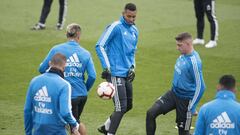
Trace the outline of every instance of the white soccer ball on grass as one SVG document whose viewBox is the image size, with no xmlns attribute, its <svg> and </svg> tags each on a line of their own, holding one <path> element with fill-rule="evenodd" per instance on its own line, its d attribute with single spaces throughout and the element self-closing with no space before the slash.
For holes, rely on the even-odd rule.
<svg viewBox="0 0 240 135">
<path fill-rule="evenodd" d="M 114 96 L 115 92 L 115 88 L 112 83 L 108 82 L 104 82 L 100 83 L 97 89 L 97 92 L 98 96 L 102 99 L 106 99 L 104 100 L 110 99 Z"/>
</svg>

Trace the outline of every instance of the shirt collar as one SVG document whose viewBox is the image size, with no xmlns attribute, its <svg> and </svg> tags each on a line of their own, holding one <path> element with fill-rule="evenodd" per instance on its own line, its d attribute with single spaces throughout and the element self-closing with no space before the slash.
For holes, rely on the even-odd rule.
<svg viewBox="0 0 240 135">
<path fill-rule="evenodd" d="M 69 40 L 67 43 L 71 45 L 81 45 L 79 43 L 74 40 Z"/>
<path fill-rule="evenodd" d="M 127 22 L 126 21 L 122 15 L 120 18 L 120 23 L 121 21 L 123 25 L 124 23 L 124 25 L 129 27 L 133 25 L 131 24 L 130 24 Z"/>
<path fill-rule="evenodd" d="M 192 56 L 195 52 L 195 50 L 194 50 L 189 54 L 184 54 L 184 56 Z"/>
<path fill-rule="evenodd" d="M 235 100 L 236 100 L 236 96 L 235 95 L 232 91 L 228 90 L 221 90 L 217 92 L 216 97 L 217 98 L 226 99 L 230 99 L 228 98 Z"/>
</svg>

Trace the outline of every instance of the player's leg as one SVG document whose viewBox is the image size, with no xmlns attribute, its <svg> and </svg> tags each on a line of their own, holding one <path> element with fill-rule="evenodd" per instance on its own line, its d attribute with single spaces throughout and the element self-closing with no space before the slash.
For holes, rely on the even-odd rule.
<svg viewBox="0 0 240 135">
<path fill-rule="evenodd" d="M 78 110 L 78 114 L 79 120 L 80 122 L 80 118 L 83 110 L 86 102 L 87 102 L 87 96 L 81 96 L 79 97 Z"/>
<path fill-rule="evenodd" d="M 194 4 L 195 14 L 197 21 L 197 39 L 203 39 L 204 23 L 204 11 L 203 0 L 194 0 Z M 203 43 L 204 45 L 204 40 Z"/>
<path fill-rule="evenodd" d="M 146 131 L 147 135 L 155 135 L 156 125 L 156 120 L 157 116 L 159 116 L 161 114 L 165 114 L 174 109 L 175 109 L 176 105 L 174 99 L 172 98 L 173 94 L 174 93 L 170 90 L 157 100 L 151 108 L 147 111 L 146 122 Z"/>
<path fill-rule="evenodd" d="M 53 0 L 44 0 L 44 1 L 42 9 L 40 18 L 39 23 L 45 24 L 46 20 L 46 18 L 47 18 L 49 13 L 51 9 L 51 7 Z"/>
<path fill-rule="evenodd" d="M 132 83 L 126 81 L 125 85 L 126 89 L 127 101 L 127 108 L 125 113 L 132 109 Z M 102 132 L 100 133 L 104 133 L 106 134 L 109 129 L 111 121 L 112 115 L 106 120 L 106 121 L 104 125 L 105 126 L 100 127 L 98 130 Z"/>
<path fill-rule="evenodd" d="M 80 117 L 83 110 L 86 102 L 87 100 L 87 96 L 82 96 L 72 99 L 71 104 L 72 102 L 72 113 L 75 118 L 79 124 L 79 131 L 81 135 L 86 135 L 86 128 L 84 124 L 80 122 Z"/>
<path fill-rule="evenodd" d="M 75 98 L 71 99 L 72 111 L 72 113 L 74 117 L 78 123 L 80 122 L 79 119 L 79 114 L 78 116 L 79 112 L 79 109 L 80 97 Z M 67 128 L 68 131 L 69 129 L 69 133 L 72 134 L 73 134 L 72 131 L 71 127 Z"/>
<path fill-rule="evenodd" d="M 87 130 L 85 125 L 83 125 L 85 124 L 81 122 L 79 125 L 79 131 L 80 135 L 87 135 Z"/>
<path fill-rule="evenodd" d="M 40 18 L 38 23 L 31 28 L 33 30 L 40 30 L 45 29 L 45 24 L 46 20 L 51 8 L 51 3 L 52 5 L 53 0 L 44 0 L 41 12 Z"/>
<path fill-rule="evenodd" d="M 190 130 L 192 118 L 191 112 L 189 111 L 188 110 L 189 100 L 180 99 L 175 96 L 176 100 L 176 112 L 177 116 L 176 117 L 176 124 L 177 122 L 178 131 L 179 135 L 190 135 Z"/>
<path fill-rule="evenodd" d="M 74 117 L 77 121 L 79 123 L 80 122 L 79 119 L 79 109 L 80 97 L 76 97 L 78 98 L 75 98 L 71 100 L 72 108 L 72 113 Z"/>
<path fill-rule="evenodd" d="M 211 40 L 217 40 L 218 32 L 218 23 L 216 18 L 215 9 L 215 0 L 205 0 L 204 5 L 204 9 L 207 15 L 208 20 L 210 24 L 211 32 Z"/>
<path fill-rule="evenodd" d="M 78 112 L 77 110 L 78 114 L 77 113 L 79 120 L 78 118 L 79 126 L 79 131 L 81 135 L 86 135 L 87 134 L 86 131 L 87 133 L 85 125 L 81 122 L 80 118 L 83 110 L 86 102 L 87 100 L 87 96 L 80 96 L 79 99 L 78 108 Z"/>
<path fill-rule="evenodd" d="M 115 109 L 110 118 L 110 124 L 108 132 L 108 134 L 114 135 L 116 132 L 123 116 L 127 110 L 127 98 L 126 93 L 125 78 L 117 77 L 113 77 L 113 81 L 112 82 L 115 87 L 116 92 L 113 98 Z"/>
<path fill-rule="evenodd" d="M 110 134 L 115 134 L 116 131 L 118 127 L 123 116 L 127 109 L 127 99 L 126 94 L 125 79 L 123 78 L 115 77 L 111 77 L 111 83 L 114 85 L 115 89 L 115 94 L 113 98 L 114 105 L 115 109 L 114 111 L 109 118 L 105 121 L 104 125 L 103 125 L 100 127 L 98 129 L 99 132 L 105 134 L 105 135 Z"/>
<path fill-rule="evenodd" d="M 218 44 L 216 43 L 218 36 L 218 24 L 215 13 L 215 0 L 205 0 L 204 3 L 204 9 L 206 13 L 208 20 L 210 24 L 211 38 L 211 39 L 208 44 L 206 44 L 207 49 L 208 48 L 214 47 Z"/>
<path fill-rule="evenodd" d="M 105 134 L 106 135 L 107 135 L 107 133 L 109 129 L 111 122 L 111 116 L 109 116 L 105 122 L 104 124 L 99 127 L 98 128 L 97 130 L 101 133 Z M 107 82 L 111 82 L 114 86 L 116 89 L 116 87 L 113 82 L 116 80 L 116 77 L 111 77 L 109 78 L 111 79 L 107 78 Z"/>
<path fill-rule="evenodd" d="M 57 29 L 62 30 L 64 25 L 65 18 L 67 13 L 67 0 L 59 0 L 59 16 L 57 25 Z"/>
<path fill-rule="evenodd" d="M 125 112 L 127 112 L 132 109 L 133 105 L 132 101 L 133 103 L 133 89 L 132 82 L 126 81 L 126 85 L 125 83 L 126 88 L 127 100 L 127 111 Z"/>
</svg>

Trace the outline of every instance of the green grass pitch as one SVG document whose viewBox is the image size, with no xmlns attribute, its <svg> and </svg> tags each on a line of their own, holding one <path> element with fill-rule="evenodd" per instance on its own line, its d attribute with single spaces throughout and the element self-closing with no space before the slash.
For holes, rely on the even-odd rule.
<svg viewBox="0 0 240 135">
<path fill-rule="evenodd" d="M 58 1 L 54 0 L 51 12 L 47 20 L 47 29 L 43 31 L 31 31 L 30 28 L 38 21 L 42 4 L 42 0 L 1 0 L 0 9 L 0 96 L 0 135 L 24 135 L 23 114 L 23 110 L 26 91 L 30 81 L 33 77 L 39 74 L 37 70 L 39 65 L 51 47 L 66 40 L 64 32 L 55 30 L 58 12 Z M 140 33 L 137 56 L 136 57 L 137 66 L 136 71 L 136 78 L 134 84 L 134 108 L 123 118 L 117 133 L 119 135 L 145 135 L 145 117 L 147 109 L 151 106 L 156 99 L 171 87 L 171 83 L 175 61 L 179 54 L 176 48 L 174 37 L 179 33 L 186 31 L 192 33 L 195 38 L 196 32 L 195 19 L 192 0 L 132 0 L 138 6 L 138 11 L 136 23 L 139 29 Z M 68 0 L 68 11 L 66 20 L 66 24 L 74 22 L 81 24 L 83 30 L 81 40 L 81 45 L 90 51 L 92 54 L 98 76 L 95 84 L 89 94 L 88 101 L 82 116 L 82 121 L 87 127 L 89 135 L 98 135 L 96 128 L 104 122 L 113 109 L 111 101 L 104 101 L 99 99 L 96 94 L 96 87 L 102 80 L 100 78 L 101 69 L 100 64 L 95 52 L 95 44 L 103 31 L 106 25 L 118 19 L 121 14 L 123 7 L 129 0 Z M 238 88 L 240 81 L 240 0 L 216 0 L 217 17 L 219 24 L 219 39 L 217 48 L 207 49 L 203 46 L 196 46 L 195 49 L 200 53 L 203 63 L 203 72 L 207 88 L 198 108 L 204 103 L 214 98 L 216 85 L 219 77 L 224 74 L 232 74 L 237 78 Z M 156 135 L 169 135 L 178 134 L 175 128 L 175 113 L 174 111 L 166 115 L 158 117 Z M 205 34 L 205 40 L 209 41 L 209 24 L 205 18 L 206 23 Z M 240 90 L 237 94 L 238 100 L 240 97 Z M 195 117 L 192 123 L 195 123 Z"/>
</svg>

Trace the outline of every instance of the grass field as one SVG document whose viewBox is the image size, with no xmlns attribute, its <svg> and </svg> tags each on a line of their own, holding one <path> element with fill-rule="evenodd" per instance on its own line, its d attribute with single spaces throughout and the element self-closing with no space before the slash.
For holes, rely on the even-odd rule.
<svg viewBox="0 0 240 135">
<path fill-rule="evenodd" d="M 42 0 L 1 0 L 0 9 L 0 71 L 0 135 L 24 135 L 23 114 L 23 110 L 26 92 L 30 79 L 39 74 L 37 70 L 40 63 L 52 46 L 65 41 L 64 31 L 59 31 L 55 30 L 58 11 L 58 0 L 54 1 L 52 9 L 47 21 L 47 29 L 43 31 L 31 31 L 29 28 L 38 21 L 39 16 L 42 4 Z M 176 48 L 174 37 L 179 33 L 185 31 L 192 33 L 195 37 L 195 20 L 192 0 L 132 0 L 138 5 L 138 15 L 136 23 L 140 31 L 140 35 L 136 60 L 137 60 L 136 78 L 134 84 L 134 108 L 123 119 L 117 133 L 119 135 L 145 135 L 145 119 L 146 111 L 158 97 L 171 87 L 171 83 L 175 61 L 179 54 Z M 121 14 L 124 5 L 129 0 L 68 0 L 68 10 L 66 23 L 76 22 L 82 25 L 83 30 L 81 44 L 92 53 L 98 75 L 97 80 L 90 94 L 82 116 L 82 120 L 87 127 L 89 135 L 98 135 L 96 128 L 104 122 L 113 109 L 111 101 L 103 101 L 98 98 L 95 91 L 96 87 L 102 80 L 100 79 L 101 67 L 95 53 L 95 44 L 107 24 L 118 19 Z M 216 84 L 219 77 L 224 74 L 233 74 L 237 79 L 239 88 L 240 80 L 240 0 L 216 0 L 217 17 L 219 22 L 219 38 L 218 47 L 211 49 L 207 49 L 202 46 L 196 46 L 195 49 L 200 53 L 203 63 L 203 67 L 204 77 L 207 87 L 206 91 L 198 107 L 204 103 L 214 98 Z M 156 135 L 170 135 L 177 134 L 175 127 L 175 112 L 171 112 L 165 116 L 160 116 L 157 121 L 158 126 Z M 205 40 L 209 41 L 209 23 L 206 21 L 205 36 Z M 240 90 L 237 94 L 238 100 L 240 97 Z"/>
</svg>

